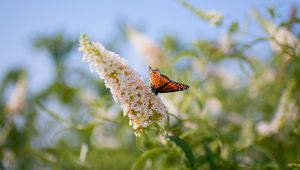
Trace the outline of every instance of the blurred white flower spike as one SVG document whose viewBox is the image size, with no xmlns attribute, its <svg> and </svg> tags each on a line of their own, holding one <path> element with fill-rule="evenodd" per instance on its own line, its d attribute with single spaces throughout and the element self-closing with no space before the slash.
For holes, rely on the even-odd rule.
<svg viewBox="0 0 300 170">
<path fill-rule="evenodd" d="M 149 65 L 150 65 L 154 67 L 159 67 L 162 65 L 167 64 L 166 61 L 166 57 L 161 49 L 158 44 L 157 44 L 148 37 L 145 35 L 131 28 L 129 28 L 128 31 L 128 37 L 130 42 L 143 58 L 148 66 Z"/>
<path fill-rule="evenodd" d="M 167 114 L 167 110 L 165 106 L 162 102 L 160 98 L 152 93 L 149 87 L 145 83 L 142 78 L 135 70 L 128 66 L 127 62 L 117 54 L 114 53 L 105 49 L 102 44 L 90 41 L 86 35 L 82 35 L 80 41 L 80 46 L 79 51 L 83 52 L 82 61 L 87 62 L 92 72 L 94 71 L 98 73 L 101 79 L 104 79 L 106 88 L 109 88 L 114 99 L 117 103 L 121 103 L 122 108 L 125 116 L 129 117 L 129 124 L 133 126 L 136 136 L 140 136 L 145 130 L 149 126 L 153 124 L 158 124 Z"/>
<path fill-rule="evenodd" d="M 216 27 L 221 25 L 224 18 L 223 12 L 222 14 L 221 12 L 214 10 L 204 10 L 196 8 L 185 0 L 179 0 L 183 6 L 184 6 L 194 13 L 195 14 L 202 19 L 207 21 L 210 25 Z"/>
<path fill-rule="evenodd" d="M 27 80 L 25 76 L 26 75 L 21 75 L 18 80 L 13 91 L 6 104 L 6 110 L 10 113 L 16 113 L 22 111 L 23 108 L 25 107 L 27 95 Z"/>
<path fill-rule="evenodd" d="M 215 10 L 211 10 L 209 11 L 204 11 L 203 16 L 203 18 L 207 20 L 211 26 L 217 26 L 221 25 L 222 21 L 223 21 L 224 15 L 221 13 Z"/>
<path fill-rule="evenodd" d="M 267 122 L 263 121 L 258 123 L 256 128 L 260 135 L 269 136 L 273 134 L 275 134 L 282 130 L 286 127 L 293 124 L 297 119 L 298 113 L 299 115 L 299 110 L 297 106 L 296 101 L 292 98 L 291 97 L 291 88 L 292 90 L 294 84 L 293 83 L 290 87 L 284 90 L 282 95 L 279 101 L 276 112 L 271 122 Z"/>
<path fill-rule="evenodd" d="M 286 28 L 281 26 L 277 26 L 272 22 L 266 19 L 265 19 L 255 8 L 252 13 L 259 23 L 267 33 L 270 39 L 270 45 L 273 50 L 278 53 L 284 53 L 284 57 L 285 61 L 289 61 L 291 58 L 293 53 L 295 53 L 295 57 L 296 56 L 300 55 L 300 42 L 296 35 L 295 35 L 290 31 Z"/>
</svg>

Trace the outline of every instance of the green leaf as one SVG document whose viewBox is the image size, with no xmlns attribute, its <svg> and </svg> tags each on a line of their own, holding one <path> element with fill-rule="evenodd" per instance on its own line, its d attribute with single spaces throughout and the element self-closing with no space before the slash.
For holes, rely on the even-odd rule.
<svg viewBox="0 0 300 170">
<path fill-rule="evenodd" d="M 175 63 L 179 61 L 180 59 L 187 58 L 197 58 L 195 59 L 199 58 L 199 56 L 195 51 L 189 50 L 185 50 L 183 51 L 182 51 L 175 56 L 172 60 L 173 63 Z"/>
<path fill-rule="evenodd" d="M 275 18 L 275 7 L 274 6 L 270 6 L 268 9 L 268 11 L 272 18 Z"/>
<path fill-rule="evenodd" d="M 230 35 L 231 34 L 236 32 L 237 30 L 238 32 L 239 26 L 238 22 L 233 22 L 230 27 L 229 30 Z"/>
<path fill-rule="evenodd" d="M 134 170 L 138 170 L 143 169 L 143 168 L 146 163 L 147 159 L 148 159 L 155 156 L 156 155 L 161 153 L 167 151 L 167 149 L 161 148 L 156 148 L 149 150 L 145 152 L 136 160 L 131 169 Z"/>
<path fill-rule="evenodd" d="M 185 155 L 187 158 L 190 164 L 191 169 L 196 169 L 195 164 L 195 158 L 193 154 L 192 150 L 188 143 L 176 136 L 168 136 L 168 138 L 184 151 Z"/>
<path fill-rule="evenodd" d="M 211 170 L 215 170 L 216 168 L 215 167 L 214 156 L 207 142 L 204 146 L 204 149 L 206 154 L 207 160 L 209 164 Z"/>
<path fill-rule="evenodd" d="M 300 164 L 298 163 L 289 163 L 288 166 L 290 168 L 300 168 Z"/>
</svg>

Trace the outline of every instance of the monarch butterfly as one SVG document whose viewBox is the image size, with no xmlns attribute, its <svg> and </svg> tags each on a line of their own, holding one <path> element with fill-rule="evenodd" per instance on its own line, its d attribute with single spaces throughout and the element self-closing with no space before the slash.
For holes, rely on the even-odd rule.
<svg viewBox="0 0 300 170">
<path fill-rule="evenodd" d="M 178 83 L 172 80 L 171 80 L 166 76 L 160 73 L 159 69 L 152 69 L 149 65 L 150 79 L 149 77 L 150 83 L 150 87 L 153 93 L 157 95 L 159 93 L 163 93 L 174 92 L 184 90 L 189 88 L 189 86 L 184 84 Z"/>
</svg>

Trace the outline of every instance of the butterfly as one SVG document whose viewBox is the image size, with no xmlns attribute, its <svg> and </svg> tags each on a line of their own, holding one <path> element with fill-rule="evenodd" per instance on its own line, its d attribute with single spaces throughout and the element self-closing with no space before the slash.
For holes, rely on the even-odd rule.
<svg viewBox="0 0 300 170">
<path fill-rule="evenodd" d="M 189 88 L 189 86 L 184 84 L 178 83 L 172 80 L 171 80 L 166 76 L 160 73 L 159 69 L 152 69 L 149 65 L 150 79 L 149 77 L 150 83 L 150 87 L 153 93 L 157 95 L 159 93 L 166 93 L 179 91 L 184 90 Z"/>
</svg>

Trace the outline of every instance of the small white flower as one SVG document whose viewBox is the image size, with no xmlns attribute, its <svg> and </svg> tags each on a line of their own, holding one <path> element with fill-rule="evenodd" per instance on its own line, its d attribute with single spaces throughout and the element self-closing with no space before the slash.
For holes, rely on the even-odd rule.
<svg viewBox="0 0 300 170">
<path fill-rule="evenodd" d="M 232 41 L 232 37 L 226 33 L 224 33 L 220 35 L 219 39 L 218 43 L 219 41 L 220 48 L 224 53 L 228 52 L 231 48 L 233 43 Z"/>
<path fill-rule="evenodd" d="M 219 26 L 221 24 L 224 17 L 224 15 L 223 14 L 219 12 L 214 10 L 209 10 L 211 11 L 205 11 L 204 14 L 204 19 L 206 19 L 209 23 L 210 25 L 215 26 Z"/>
<path fill-rule="evenodd" d="M 218 98 L 213 97 L 209 97 L 206 101 L 205 107 L 205 111 L 206 109 L 208 113 L 214 115 L 212 116 L 217 116 L 221 114 L 223 107 L 222 103 L 221 102 Z"/>
<path fill-rule="evenodd" d="M 87 144 L 86 143 L 82 143 L 81 146 L 79 158 L 80 162 L 85 162 L 87 156 L 88 150 L 89 149 Z"/>
<path fill-rule="evenodd" d="M 142 78 L 136 71 L 129 67 L 126 61 L 118 55 L 113 52 L 107 50 L 99 43 L 89 41 L 86 35 L 82 35 L 80 41 L 80 46 L 79 50 L 84 53 L 82 60 L 88 63 L 91 70 L 99 74 L 100 78 L 104 79 L 106 87 L 109 88 L 115 101 L 118 103 L 120 103 L 124 113 L 124 116 L 129 116 L 129 124 L 132 125 L 135 130 L 136 135 L 139 135 L 150 125 L 158 123 L 162 118 L 166 117 L 167 110 L 166 108 L 158 96 L 151 92 L 150 88 L 146 85 Z"/>
<path fill-rule="evenodd" d="M 20 112 L 23 108 L 25 104 L 26 100 L 27 92 L 27 83 L 26 79 L 24 75 L 22 75 L 18 80 L 15 86 L 15 88 L 12 93 L 8 100 L 7 104 L 6 105 L 6 109 L 9 113 L 13 113 Z"/>
<path fill-rule="evenodd" d="M 256 127 L 257 131 L 262 135 L 265 135 L 266 136 L 272 133 L 273 133 L 273 131 L 270 124 L 264 121 L 260 122 L 259 122 Z"/>
</svg>

